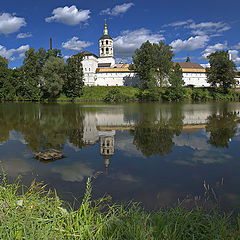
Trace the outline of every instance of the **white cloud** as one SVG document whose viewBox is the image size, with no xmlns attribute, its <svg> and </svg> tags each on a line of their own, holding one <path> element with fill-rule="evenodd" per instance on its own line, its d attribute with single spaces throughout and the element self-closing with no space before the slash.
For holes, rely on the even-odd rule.
<svg viewBox="0 0 240 240">
<path fill-rule="evenodd" d="M 194 21 L 190 19 L 188 20 L 182 21 L 178 21 L 168 24 L 163 25 L 163 27 L 178 27 L 182 26 L 187 25 L 193 22 Z"/>
<path fill-rule="evenodd" d="M 30 33 L 19 33 L 17 36 L 18 39 L 22 39 L 32 37 L 32 34 Z"/>
<path fill-rule="evenodd" d="M 10 34 L 18 31 L 21 27 L 26 26 L 26 23 L 24 18 L 17 17 L 11 14 L 7 13 L 2 13 L 0 16 L 0 33 L 5 34 Z"/>
<path fill-rule="evenodd" d="M 208 35 L 212 37 L 221 36 L 223 32 L 227 31 L 227 30 L 231 29 L 231 26 L 229 24 L 222 22 L 205 22 L 197 23 L 191 19 L 190 19 L 183 21 L 179 21 L 168 24 L 163 25 L 163 27 L 183 27 L 187 29 L 191 29 L 191 32 L 192 34 L 197 36 L 202 35 Z"/>
<path fill-rule="evenodd" d="M 134 7 L 134 4 L 132 3 L 124 3 L 120 5 L 117 5 L 111 9 L 109 8 L 106 9 L 101 11 L 100 14 L 101 15 L 106 15 L 117 16 L 123 14 L 129 10 L 133 5 Z"/>
<path fill-rule="evenodd" d="M 90 10 L 83 10 L 79 9 L 79 11 L 75 5 L 74 5 L 70 7 L 66 6 L 62 8 L 62 7 L 57 8 L 52 11 L 53 16 L 46 18 L 45 19 L 46 22 L 59 22 L 68 25 L 77 25 L 81 23 L 81 22 L 85 22 L 86 20 L 90 18 Z"/>
<path fill-rule="evenodd" d="M 202 48 L 204 48 L 209 40 L 209 37 L 205 35 L 201 36 L 197 36 L 188 38 L 190 39 L 184 40 L 178 39 L 173 41 L 170 45 L 172 46 L 174 52 L 184 51 L 182 50 L 190 51 Z"/>
<path fill-rule="evenodd" d="M 223 43 L 218 43 L 214 45 L 208 46 L 207 47 L 202 53 L 202 55 L 205 59 L 206 58 L 212 53 L 218 51 L 224 50 L 228 48 L 227 43 L 226 41 L 225 43 L 221 44 Z"/>
<path fill-rule="evenodd" d="M 162 34 L 157 33 L 153 34 L 150 30 L 142 28 L 132 31 L 128 30 L 121 32 L 121 33 L 118 37 L 114 38 L 114 45 L 115 55 L 119 58 L 127 58 L 131 57 L 134 53 L 135 50 L 140 47 L 142 43 L 146 42 L 147 40 L 153 43 L 156 43 L 160 41 L 165 39 Z"/>
<path fill-rule="evenodd" d="M 238 50 L 229 50 L 229 54 L 231 55 L 232 62 L 233 60 L 236 64 L 240 64 L 240 57 L 239 53 L 240 53 Z"/>
<path fill-rule="evenodd" d="M 197 24 L 194 22 L 188 26 L 186 27 L 192 29 L 192 34 L 199 35 L 213 34 L 213 36 L 218 36 L 222 33 L 230 29 L 231 29 L 230 25 L 226 24 L 228 23 L 218 22 L 202 22 Z"/>
<path fill-rule="evenodd" d="M 62 43 L 62 47 L 66 49 L 72 49 L 70 50 L 80 51 L 85 48 L 86 48 L 92 45 L 93 43 L 85 41 L 80 41 L 78 37 L 73 37 L 73 38 L 67 41 Z"/>
<path fill-rule="evenodd" d="M 238 44 L 233 47 L 233 48 L 238 49 L 240 49 L 240 41 Z"/>
<path fill-rule="evenodd" d="M 0 46 L 0 56 L 4 57 L 10 60 L 15 60 L 17 58 L 21 58 L 25 56 L 25 53 L 28 49 L 29 51 L 29 45 L 23 45 L 16 49 L 6 49 L 6 47 L 1 45 Z"/>
<path fill-rule="evenodd" d="M 199 64 L 204 68 L 209 68 L 210 67 L 210 63 L 205 63 L 207 64 Z"/>
</svg>

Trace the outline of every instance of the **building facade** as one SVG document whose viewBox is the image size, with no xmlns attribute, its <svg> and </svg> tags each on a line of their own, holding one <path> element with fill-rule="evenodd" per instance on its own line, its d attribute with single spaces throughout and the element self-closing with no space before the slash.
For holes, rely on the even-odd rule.
<svg viewBox="0 0 240 240">
<path fill-rule="evenodd" d="M 103 34 L 99 41 L 99 56 L 86 51 L 82 52 L 84 56 L 84 58 L 82 62 L 84 75 L 84 82 L 85 86 L 139 86 L 140 81 L 135 72 L 129 69 L 129 64 L 116 64 L 114 54 L 113 39 L 110 37 L 107 24 L 104 24 Z M 185 83 L 185 86 L 200 87 L 208 87 L 209 85 L 207 82 L 206 70 L 198 63 L 184 62 L 178 62 L 181 68 L 183 73 L 183 79 Z M 240 77 L 239 72 L 236 79 L 240 83 Z"/>
</svg>

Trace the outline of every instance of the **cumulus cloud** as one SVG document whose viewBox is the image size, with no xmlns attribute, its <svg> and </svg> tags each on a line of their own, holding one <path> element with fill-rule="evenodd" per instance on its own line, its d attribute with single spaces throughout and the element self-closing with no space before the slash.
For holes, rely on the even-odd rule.
<svg viewBox="0 0 240 240">
<path fill-rule="evenodd" d="M 62 47 L 66 49 L 72 49 L 70 50 L 80 51 L 85 48 L 86 48 L 92 45 L 93 43 L 85 41 L 80 41 L 78 37 L 73 37 L 73 38 L 67 41 L 62 43 Z"/>
<path fill-rule="evenodd" d="M 214 45 L 208 46 L 207 47 L 202 53 L 202 55 L 205 59 L 206 58 L 212 53 L 217 51 L 221 51 L 226 49 L 228 48 L 227 43 L 227 42 L 223 43 L 218 43 Z"/>
<path fill-rule="evenodd" d="M 30 33 L 19 33 L 17 36 L 18 39 L 22 39 L 32 37 L 32 34 Z"/>
<path fill-rule="evenodd" d="M 26 26 L 26 22 L 24 18 L 17 17 L 11 14 L 7 13 L 2 13 L 0 16 L 0 33 L 5 34 L 10 34 L 18 31 L 21 27 Z"/>
<path fill-rule="evenodd" d="M 187 27 L 191 29 L 192 29 L 192 34 L 203 35 L 210 34 L 214 34 L 215 36 L 219 36 L 219 34 L 220 34 L 230 29 L 231 29 L 230 25 L 226 23 L 222 22 L 202 22 L 197 24 L 194 22 Z M 215 35 L 216 34 L 218 35 Z"/>
<path fill-rule="evenodd" d="M 62 8 L 62 7 L 57 8 L 52 11 L 53 16 L 46 18 L 45 19 L 46 22 L 59 22 L 68 25 L 77 25 L 81 23 L 82 22 L 84 22 L 90 18 L 90 10 L 83 10 L 79 9 L 79 11 L 75 5 L 74 5 L 70 7 L 66 6 Z"/>
<path fill-rule="evenodd" d="M 117 16 L 123 14 L 129 10 L 133 5 L 134 7 L 134 4 L 132 3 L 124 3 L 120 5 L 117 5 L 111 9 L 112 8 L 108 8 L 106 9 L 101 11 L 100 14 L 101 15 L 106 15 Z"/>
<path fill-rule="evenodd" d="M 147 40 L 153 43 L 156 43 L 160 41 L 165 39 L 162 34 L 156 33 L 152 33 L 150 30 L 143 28 L 132 31 L 128 30 L 123 31 L 120 35 L 115 38 L 114 39 L 114 45 L 115 55 L 119 58 L 127 58 L 131 57 L 134 53 L 135 50 L 140 47 L 142 43 L 146 42 Z"/>
<path fill-rule="evenodd" d="M 191 33 L 198 36 L 201 35 L 208 35 L 213 37 L 215 36 L 219 36 L 224 32 L 232 28 L 231 27 L 229 24 L 222 22 L 203 22 L 197 23 L 193 20 L 191 19 L 190 19 L 183 21 L 179 21 L 168 24 L 163 25 L 163 27 L 183 27 L 187 29 L 191 29 Z"/>
<path fill-rule="evenodd" d="M 231 56 L 232 62 L 233 60 L 236 64 L 240 64 L 240 58 L 239 51 L 237 50 L 230 50 L 228 51 Z"/>
<path fill-rule="evenodd" d="M 13 60 L 15 60 L 17 58 L 21 58 L 25 56 L 25 53 L 28 49 L 29 51 L 29 45 L 23 45 L 16 49 L 8 49 L 4 46 L 0 45 L 0 56 L 4 57 L 12 61 Z"/>
<path fill-rule="evenodd" d="M 197 36 L 188 38 L 190 39 L 184 40 L 178 39 L 173 41 L 170 45 L 172 46 L 174 52 L 184 51 L 182 50 L 190 51 L 202 48 L 204 48 L 209 40 L 209 37 L 205 35 L 201 36 Z"/>
</svg>

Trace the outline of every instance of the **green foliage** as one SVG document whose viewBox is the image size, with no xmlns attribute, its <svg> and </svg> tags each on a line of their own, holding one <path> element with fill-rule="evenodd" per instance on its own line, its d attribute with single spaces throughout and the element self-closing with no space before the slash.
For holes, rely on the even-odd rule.
<svg viewBox="0 0 240 240">
<path fill-rule="evenodd" d="M 207 82 L 211 84 L 211 86 L 215 87 L 218 86 L 222 89 L 224 93 L 227 93 L 229 88 L 233 87 L 236 83 L 235 77 L 236 73 L 236 67 L 235 63 L 231 60 L 229 58 L 228 52 L 226 51 L 218 51 L 209 55 L 208 57 L 210 64 L 210 68 L 207 69 Z"/>
<path fill-rule="evenodd" d="M 165 92 L 163 96 L 163 99 L 169 101 L 181 101 L 185 99 L 186 95 L 186 89 L 182 87 L 174 88 L 170 87 L 172 88 L 168 88 Z"/>
<path fill-rule="evenodd" d="M 30 240 L 43 239 L 48 240 L 52 239 L 65 240 L 81 239 L 82 240 L 99 240 L 108 239 L 121 240 L 125 239 L 132 240 L 141 240 L 146 239 L 157 240 L 161 239 L 168 240 L 211 240 L 215 239 L 222 240 L 238 240 L 240 232 L 239 224 L 240 218 L 238 215 L 233 221 L 229 216 L 215 212 L 207 212 L 202 209 L 186 210 L 180 208 L 176 208 L 149 213 L 137 205 L 139 204 L 133 203 L 127 207 L 110 203 L 108 197 L 93 201 L 91 199 L 91 192 L 92 190 L 90 180 L 87 181 L 86 192 L 84 197 L 78 209 L 75 210 L 65 205 L 53 191 L 46 191 L 43 185 L 33 182 L 30 187 L 26 188 L 18 183 L 7 184 L 5 180 L 0 184 L 0 239 L 19 240 L 26 239 Z"/>
<path fill-rule="evenodd" d="M 44 98 L 51 99 L 57 98 L 62 90 L 64 82 L 63 78 L 64 74 L 65 66 L 63 59 L 56 57 L 50 56 L 46 62 L 45 63 L 42 69 L 42 74 L 39 76 L 41 89 L 42 89 Z"/>
<path fill-rule="evenodd" d="M 173 68 L 169 75 L 169 80 L 168 80 L 171 87 L 174 88 L 181 88 L 183 87 L 185 83 L 183 79 L 182 69 L 181 68 L 179 64 L 175 64 L 173 67 Z"/>
<path fill-rule="evenodd" d="M 206 89 L 197 88 L 193 88 L 192 91 L 191 97 L 193 101 L 204 101 L 211 100 L 212 98 L 209 91 Z"/>
<path fill-rule="evenodd" d="M 130 96 L 130 95 L 125 93 L 122 91 L 119 90 L 122 88 L 114 88 L 110 89 L 104 98 L 104 101 L 107 102 L 123 102 L 132 101 L 136 100 L 136 97 L 134 96 Z"/>
<path fill-rule="evenodd" d="M 4 57 L 0 56 L 0 69 L 4 68 L 8 68 L 8 59 L 7 59 Z"/>
<path fill-rule="evenodd" d="M 82 65 L 83 55 L 81 53 L 74 55 L 67 59 L 66 73 L 63 90 L 66 96 L 73 99 L 77 97 L 80 97 L 82 93 L 82 89 L 84 84 L 83 79 L 83 72 Z"/>
<path fill-rule="evenodd" d="M 133 64 L 130 68 L 136 71 L 141 81 L 141 85 L 143 89 L 148 89 L 153 86 L 156 87 L 162 87 L 167 85 L 167 80 L 172 67 L 172 58 L 174 55 L 172 51 L 171 47 L 163 42 L 155 43 L 151 43 L 148 41 L 143 43 L 140 48 L 135 51 L 135 55 L 133 57 Z M 150 82 L 150 86 L 149 85 Z"/>
</svg>

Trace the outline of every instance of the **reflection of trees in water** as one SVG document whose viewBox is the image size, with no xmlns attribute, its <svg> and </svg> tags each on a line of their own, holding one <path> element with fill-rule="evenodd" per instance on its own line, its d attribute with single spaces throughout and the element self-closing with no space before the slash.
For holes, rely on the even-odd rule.
<svg viewBox="0 0 240 240">
<path fill-rule="evenodd" d="M 54 148 L 61 149 L 67 140 L 78 147 L 83 145 L 82 139 L 83 133 L 83 113 L 80 105 L 74 104 L 62 104 L 64 105 L 56 104 L 10 104 L 0 109 L 0 132 L 1 136 L 0 141 L 2 142 L 7 140 L 8 138 L 9 131 L 14 130 L 22 133 L 26 142 L 31 150 L 34 151 L 41 149 Z"/>
<path fill-rule="evenodd" d="M 206 127 L 206 131 L 211 133 L 210 134 L 210 138 L 207 142 L 216 147 L 228 147 L 228 144 L 231 138 L 235 135 L 237 126 L 236 118 L 237 120 L 237 113 L 232 113 L 224 112 L 220 115 L 218 115 L 214 114 L 208 117 L 208 121 Z"/>
<path fill-rule="evenodd" d="M 132 132 L 134 138 L 133 142 L 140 151 L 146 156 L 150 156 L 159 154 L 159 155 L 163 156 L 171 152 L 174 145 L 173 138 L 175 135 L 179 135 L 181 133 L 183 125 L 183 113 L 182 115 L 181 105 L 173 105 L 170 112 L 170 119 L 163 119 L 161 112 L 157 111 L 155 114 L 151 111 L 151 115 L 143 114 L 143 120 L 140 121 Z M 156 120 L 159 116 L 160 120 Z"/>
</svg>

